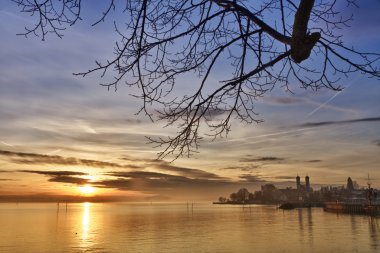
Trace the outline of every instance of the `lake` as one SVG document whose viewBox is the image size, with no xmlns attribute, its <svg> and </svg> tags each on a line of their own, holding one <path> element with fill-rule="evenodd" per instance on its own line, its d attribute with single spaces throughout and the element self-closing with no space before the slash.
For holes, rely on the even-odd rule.
<svg viewBox="0 0 380 253">
<path fill-rule="evenodd" d="M 77 204 L 59 205 L 51 203 L 45 204 L 8 203 L 0 205 L 0 252 L 150 252 L 322 252 L 380 252 L 380 219 L 366 216 L 337 214 L 324 212 L 322 208 L 286 210 L 280 210 L 275 206 L 253 205 L 249 207 L 221 205 L 214 205 L 207 203 L 194 203 L 193 208 L 185 203 L 168 204 L 158 203 L 83 203 Z"/>
</svg>

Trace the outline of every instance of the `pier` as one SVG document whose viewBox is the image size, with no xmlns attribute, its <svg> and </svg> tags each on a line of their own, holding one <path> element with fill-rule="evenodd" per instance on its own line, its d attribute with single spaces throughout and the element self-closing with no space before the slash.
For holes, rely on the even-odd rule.
<svg viewBox="0 0 380 253">
<path fill-rule="evenodd" d="M 326 202 L 325 205 L 324 210 L 328 212 L 342 213 L 353 214 L 360 214 L 367 215 L 376 216 L 380 215 L 380 205 L 376 204 L 376 205 L 361 204 L 353 203 L 333 202 Z"/>
</svg>

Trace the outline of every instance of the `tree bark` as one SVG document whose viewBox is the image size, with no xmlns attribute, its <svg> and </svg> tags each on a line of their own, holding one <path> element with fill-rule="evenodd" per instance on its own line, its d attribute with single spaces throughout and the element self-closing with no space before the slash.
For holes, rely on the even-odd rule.
<svg viewBox="0 0 380 253">
<path fill-rule="evenodd" d="M 291 56 L 293 60 L 297 63 L 301 62 L 309 57 L 312 49 L 317 42 L 321 36 L 319 32 L 315 32 L 310 34 L 307 33 L 308 27 L 308 22 L 310 18 L 310 14 L 314 5 L 314 0 L 301 0 L 300 4 L 295 16 L 293 27 L 292 39 L 291 48 Z"/>
</svg>

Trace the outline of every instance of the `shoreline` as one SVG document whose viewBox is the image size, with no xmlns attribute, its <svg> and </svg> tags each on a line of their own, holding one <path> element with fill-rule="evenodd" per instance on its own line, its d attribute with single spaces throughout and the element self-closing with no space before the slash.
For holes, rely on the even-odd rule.
<svg viewBox="0 0 380 253">
<path fill-rule="evenodd" d="M 218 205 L 243 205 L 241 206 L 248 205 L 274 205 L 279 206 L 280 209 L 285 209 L 304 208 L 309 208 L 316 207 L 323 208 L 325 205 L 326 204 L 317 202 L 313 203 L 295 203 L 291 202 L 279 203 L 275 203 L 255 202 L 244 202 L 246 203 L 238 202 L 234 202 L 230 201 L 232 202 L 214 202 L 211 204 Z"/>
</svg>

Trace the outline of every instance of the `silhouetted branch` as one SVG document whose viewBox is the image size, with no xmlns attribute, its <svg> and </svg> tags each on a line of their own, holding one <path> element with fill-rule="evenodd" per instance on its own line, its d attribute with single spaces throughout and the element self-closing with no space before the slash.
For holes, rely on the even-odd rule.
<svg viewBox="0 0 380 253">
<path fill-rule="evenodd" d="M 279 85 L 290 91 L 290 83 L 296 83 L 303 88 L 317 90 L 324 87 L 335 90 L 341 90 L 340 82 L 354 73 L 360 72 L 370 77 L 379 78 L 379 53 L 363 53 L 346 45 L 343 37 L 338 33 L 339 29 L 347 27 L 353 16 L 343 16 L 341 10 L 337 10 L 337 1 L 305 0 L 296 1 L 288 0 L 249 1 L 241 0 L 164 0 L 160 1 L 144 0 L 125 0 L 125 8 L 122 16 L 118 16 L 119 22 L 114 21 L 116 33 L 121 37 L 115 46 L 115 57 L 104 62 L 97 61 L 94 68 L 76 75 L 86 76 L 95 72 L 99 72 L 101 78 L 114 78 L 100 85 L 116 89 L 120 83 L 139 87 L 140 93 L 134 96 L 142 99 L 143 103 L 138 113 L 142 112 L 153 120 L 164 120 L 167 126 L 176 126 L 179 130 L 172 136 L 155 139 L 149 138 L 150 142 L 164 148 L 159 157 L 172 156 L 176 158 L 196 152 L 206 126 L 209 131 L 206 136 L 216 137 L 226 135 L 230 130 L 230 122 L 235 119 L 248 123 L 262 122 L 254 109 L 255 101 Z M 37 19 L 34 26 L 26 29 L 25 35 L 33 34 L 44 39 L 50 32 L 61 38 L 66 25 L 74 25 L 80 18 L 82 0 L 13 0 L 21 7 L 21 11 L 29 13 Z M 190 75 L 194 77 L 192 91 L 180 96 L 180 89 L 176 79 Z M 110 0 L 95 25 L 105 20 L 111 11 L 119 8 L 116 1 Z M 219 68 L 229 65 L 230 74 Z M 357 3 L 353 0 L 346 0 L 346 4 L 353 5 Z M 217 73 L 225 73 L 217 77 L 219 82 L 213 81 Z M 306 61 L 309 58 L 313 59 L 313 65 Z"/>
</svg>

